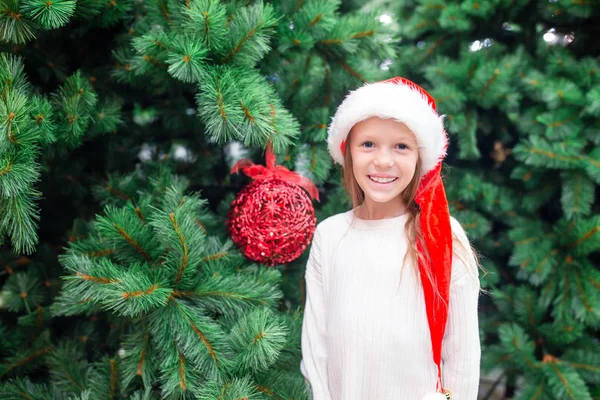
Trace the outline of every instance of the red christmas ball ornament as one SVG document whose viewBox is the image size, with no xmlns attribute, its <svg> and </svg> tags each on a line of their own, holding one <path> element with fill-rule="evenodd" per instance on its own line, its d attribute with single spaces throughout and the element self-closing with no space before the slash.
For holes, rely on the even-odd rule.
<svg viewBox="0 0 600 400">
<path fill-rule="evenodd" d="M 272 266 L 278 264 L 288 263 L 298 258 L 306 249 L 312 239 L 316 225 L 316 218 L 312 202 L 304 191 L 300 187 L 281 180 L 258 180 L 252 182 L 241 191 L 232 203 L 228 218 L 228 225 L 229 233 L 233 241 L 249 259 Z"/>
<path fill-rule="evenodd" d="M 232 173 L 241 170 L 254 180 L 239 193 L 232 203 L 228 216 L 227 225 L 230 236 L 247 258 L 271 266 L 290 262 L 296 259 L 304 252 L 311 242 L 317 222 L 312 202 L 307 193 L 318 200 L 318 190 L 310 180 L 297 174 L 280 165 L 275 166 L 275 158 L 269 143 L 266 154 L 267 166 L 253 164 L 247 159 L 241 160 L 232 168 Z"/>
</svg>

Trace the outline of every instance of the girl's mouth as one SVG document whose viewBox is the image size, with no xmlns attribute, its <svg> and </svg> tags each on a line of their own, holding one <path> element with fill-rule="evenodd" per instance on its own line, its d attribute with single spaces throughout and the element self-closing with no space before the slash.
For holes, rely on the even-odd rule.
<svg viewBox="0 0 600 400">
<path fill-rule="evenodd" d="M 368 178 L 374 182 L 382 184 L 388 184 L 393 182 L 398 179 L 397 177 L 393 177 L 387 178 L 378 177 L 368 176 Z"/>
</svg>

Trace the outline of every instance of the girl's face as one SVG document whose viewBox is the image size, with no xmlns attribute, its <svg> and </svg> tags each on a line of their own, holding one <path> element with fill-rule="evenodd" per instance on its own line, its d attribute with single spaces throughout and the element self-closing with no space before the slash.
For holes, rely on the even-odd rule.
<svg viewBox="0 0 600 400">
<path fill-rule="evenodd" d="M 407 187 L 413 178 L 418 161 L 419 153 L 415 136 L 404 124 L 394 120 L 372 117 L 358 123 L 352 128 L 350 138 L 350 149 L 352 161 L 353 174 L 358 184 L 364 192 L 367 207 L 375 206 L 386 209 L 390 213 L 394 213 L 407 207 L 400 195 Z"/>
</svg>

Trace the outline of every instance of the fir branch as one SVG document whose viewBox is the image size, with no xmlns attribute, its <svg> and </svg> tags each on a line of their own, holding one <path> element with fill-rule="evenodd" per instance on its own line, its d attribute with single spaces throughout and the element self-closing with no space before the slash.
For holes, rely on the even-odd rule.
<svg viewBox="0 0 600 400">
<path fill-rule="evenodd" d="M 340 59 L 337 60 L 337 61 L 339 65 L 351 75 L 362 82 L 367 82 L 367 80 L 361 76 L 358 72 L 354 71 L 350 66 L 345 63 Z"/>
<path fill-rule="evenodd" d="M 76 2 L 73 0 L 23 0 L 22 9 L 33 21 L 39 22 L 44 29 L 55 29 L 67 24 L 67 23 L 74 12 Z"/>
<path fill-rule="evenodd" d="M 102 17 L 102 23 L 104 27 L 109 27 L 119 22 L 134 6 L 133 1 L 129 0 L 108 0 L 99 1 L 95 1 L 100 4 L 104 3 L 104 9 L 101 15 Z M 90 8 L 90 14 L 97 12 Z"/>
<path fill-rule="evenodd" d="M 358 38 L 374 36 L 376 33 L 376 31 L 374 30 L 368 30 L 370 31 L 359 32 L 351 36 L 353 38 Z"/>
<path fill-rule="evenodd" d="M 260 27 L 260 25 L 257 27 L 252 29 L 248 32 L 245 35 L 237 44 L 224 58 L 223 63 L 225 64 L 229 62 L 234 55 L 238 53 L 246 42 L 252 38 Z"/>
<path fill-rule="evenodd" d="M 577 288 L 578 293 L 585 307 L 588 312 L 592 311 L 592 307 L 591 307 L 587 298 L 585 294 L 585 292 L 581 282 L 581 278 L 578 272 L 574 270 L 574 272 Z"/>
<path fill-rule="evenodd" d="M 535 273 L 539 274 L 544 266 L 548 263 L 548 261 L 552 259 L 552 257 L 558 254 L 558 249 L 552 249 L 552 251 L 536 266 Z"/>
<path fill-rule="evenodd" d="M 573 248 L 579 246 L 585 242 L 590 239 L 597 233 L 600 231 L 600 226 L 597 225 L 592 228 L 588 231 L 582 236 L 575 241 L 569 244 L 569 247 Z"/>
<path fill-rule="evenodd" d="M 16 369 L 42 356 L 47 353 L 51 352 L 55 348 L 52 346 L 47 346 L 43 348 L 32 353 L 28 354 L 19 360 L 13 363 L 8 365 L 6 369 L 6 373 L 8 373 L 15 369 Z"/>
<path fill-rule="evenodd" d="M 174 295 L 181 296 L 191 296 L 189 295 L 197 296 L 220 297 L 230 299 L 243 301 L 248 302 L 255 302 L 258 304 L 266 304 L 266 300 L 259 300 L 249 295 L 242 294 L 229 291 L 206 291 L 198 290 L 196 291 L 189 291 L 175 292 Z"/>
<path fill-rule="evenodd" d="M 151 261 L 151 258 L 147 252 L 128 234 L 124 228 L 115 223 L 112 223 L 113 226 L 117 231 L 125 240 L 125 241 L 133 247 L 137 253 L 141 255 L 146 261 Z"/>
<path fill-rule="evenodd" d="M 185 380 L 185 367 L 184 356 L 182 352 L 178 349 L 179 353 L 179 368 L 180 386 L 181 390 L 186 391 L 187 391 L 187 386 Z"/>
<path fill-rule="evenodd" d="M 114 278 L 108 278 L 93 276 L 79 272 L 76 272 L 76 276 L 81 278 L 81 279 L 90 281 L 101 284 L 105 284 L 118 283 L 119 281 L 118 279 Z"/>
<path fill-rule="evenodd" d="M 441 44 L 446 38 L 447 37 L 443 36 L 439 38 L 433 43 L 433 44 L 421 57 L 419 61 L 422 62 L 426 59 L 434 52 L 436 48 L 440 46 Z"/>
<path fill-rule="evenodd" d="M 117 372 L 116 363 L 114 359 L 110 359 L 110 385 L 109 398 L 112 400 L 115 398 L 115 395 L 117 383 Z"/>
<path fill-rule="evenodd" d="M 281 319 L 275 318 L 272 311 L 266 308 L 257 308 L 250 313 L 244 316 L 231 330 L 232 342 L 233 347 L 238 353 L 236 360 L 236 370 L 245 373 L 266 371 L 276 360 L 284 346 L 289 332 L 289 329 Z"/>
<path fill-rule="evenodd" d="M 81 392 L 85 390 L 88 382 L 88 376 L 87 371 L 88 365 L 87 361 L 83 359 L 82 355 L 74 342 L 64 341 L 53 350 L 48 359 L 48 364 L 52 378 L 56 386 L 65 390 Z"/>
<path fill-rule="evenodd" d="M 598 373 L 600 373 L 600 366 L 596 365 L 584 364 L 566 361 L 563 358 L 562 362 L 567 365 L 568 365 L 577 369 L 582 369 Z"/>
<path fill-rule="evenodd" d="M 19 0 L 6 0 L 1 2 L 0 3 L 0 40 L 5 42 L 19 44 L 23 44 L 35 37 L 34 28 L 34 24 L 19 12 Z"/>
<path fill-rule="evenodd" d="M 169 66 L 168 71 L 172 76 L 185 82 L 200 82 L 205 68 L 204 62 L 206 62 L 207 50 L 202 43 L 189 36 L 182 36 L 178 35 L 171 38 L 171 47 L 166 58 L 166 62 Z"/>
<path fill-rule="evenodd" d="M 551 144 L 542 138 L 534 136 L 523 143 L 517 145 L 513 150 L 513 154 L 519 159 L 530 165 L 534 165 L 545 166 L 549 168 L 558 168 L 563 169 L 576 167 L 580 166 L 583 159 L 582 155 L 576 153 L 575 149 L 568 149 L 560 144 L 556 143 Z"/>
<path fill-rule="evenodd" d="M 122 385 L 128 388 L 133 380 L 140 379 L 144 385 L 151 386 L 156 377 L 152 358 L 151 341 L 151 335 L 148 328 L 148 321 L 147 319 L 136 325 L 136 329 L 132 330 L 130 334 L 126 335 L 121 343 L 124 351 L 122 359 L 122 367 L 119 376 L 122 376 Z"/>
<path fill-rule="evenodd" d="M 180 241 L 183 251 L 181 264 L 176 277 L 175 281 L 176 285 L 180 280 L 187 266 L 188 262 L 188 248 L 183 235 L 175 218 L 175 214 L 170 212 L 169 217 L 174 229 Z"/>
<path fill-rule="evenodd" d="M 226 42 L 228 37 L 227 20 L 227 6 L 221 2 L 203 0 L 192 2 L 183 12 L 188 16 L 188 20 L 184 22 L 183 29 L 187 32 L 195 33 L 199 38 L 198 42 L 208 49 L 210 49 L 212 53 L 221 57 L 225 51 Z"/>
<path fill-rule="evenodd" d="M 166 1 L 162 0 L 158 0 L 160 11 L 164 17 L 165 17 L 169 24 L 172 24 L 172 19 L 171 19 L 167 4 L 166 5 Z"/>
<path fill-rule="evenodd" d="M 124 102 L 119 98 L 110 98 L 106 99 L 102 99 L 101 103 L 98 106 L 92 118 L 93 124 L 90 133 L 95 134 L 100 133 L 100 134 L 113 132 L 117 130 L 118 127 L 124 123 L 121 117 L 121 109 Z"/>
<path fill-rule="evenodd" d="M 109 184 L 105 186 L 107 192 L 111 193 L 110 194 L 119 198 L 126 201 L 133 201 L 129 196 L 122 192 L 116 189 Z"/>
<path fill-rule="evenodd" d="M 152 294 L 160 288 L 160 286 L 156 284 L 153 284 L 145 290 L 133 291 L 128 292 L 124 292 L 120 295 L 125 299 L 133 298 L 137 297 L 146 296 Z"/>
<path fill-rule="evenodd" d="M 3 384 L 0 390 L 0 394 L 6 395 L 8 400 L 19 400 L 23 398 L 27 400 L 53 400 L 46 396 L 50 389 L 44 384 L 36 384 L 32 383 L 29 377 L 23 378 L 18 377 Z"/>
<path fill-rule="evenodd" d="M 6 198 L 0 197 L 0 237 L 4 231 L 12 238 L 14 252 L 21 253 L 30 254 L 34 251 L 38 238 L 36 227 L 36 222 L 39 221 L 39 210 L 35 202 L 40 198 L 41 193 L 36 190 L 30 188 L 26 197 L 22 192 L 17 196 Z"/>
<path fill-rule="evenodd" d="M 146 353 L 148 348 L 149 342 L 149 335 L 147 332 L 143 340 L 143 346 L 142 350 L 140 354 L 139 362 L 137 365 L 137 375 L 140 376 L 143 374 L 143 370 L 145 363 Z"/>
<path fill-rule="evenodd" d="M 522 362 L 532 368 L 539 368 L 539 366 L 535 364 L 533 353 L 535 347 L 523 329 L 515 323 L 507 325 L 501 325 L 498 330 L 499 335 L 502 342 L 509 354 L 515 354 L 519 355 L 518 362 Z"/>
<path fill-rule="evenodd" d="M 207 233 L 208 233 L 208 231 L 204 225 L 198 218 L 194 218 L 194 223 L 195 221 L 197 226 L 198 225 L 202 231 L 202 232 Z"/>
<path fill-rule="evenodd" d="M 199 337 L 201 341 L 204 345 L 208 352 L 211 358 L 217 365 L 217 366 L 221 363 L 217 356 L 213 346 L 207 338 L 205 334 L 199 329 L 189 317 L 186 313 L 185 314 L 176 300 L 172 299 L 171 301 L 180 315 L 184 320 L 192 329 L 195 334 Z"/>
<path fill-rule="evenodd" d="M 500 74 L 500 70 L 499 69 L 495 69 L 492 76 L 490 77 L 481 91 L 480 90 L 479 97 L 483 97 Z"/>
<path fill-rule="evenodd" d="M 119 282 L 100 287 L 104 290 L 104 296 L 96 295 L 98 301 L 102 304 L 105 309 L 113 310 L 120 315 L 127 317 L 134 317 L 146 315 L 152 311 L 163 307 L 172 295 L 172 289 L 162 284 L 158 277 L 149 275 L 143 271 L 147 270 L 147 265 L 140 264 L 131 266 L 128 270 L 122 269 L 119 274 Z"/>
<path fill-rule="evenodd" d="M 265 55 L 270 49 L 269 42 L 271 33 L 278 20 L 275 16 L 273 8 L 271 4 L 263 4 L 262 1 L 251 5 L 237 9 L 236 14 L 229 26 L 230 38 L 230 46 L 223 59 L 221 64 L 227 64 L 232 63 L 246 65 L 253 65 Z"/>
<path fill-rule="evenodd" d="M 558 379 L 551 379 L 550 385 L 561 394 L 565 394 L 569 398 L 573 400 L 585 398 L 592 398 L 588 395 L 583 397 L 578 394 L 579 390 L 581 390 L 581 386 L 585 387 L 582 382 L 580 383 L 580 379 L 573 371 L 562 370 L 559 368 L 560 360 L 557 358 L 549 354 L 545 354 L 542 363 L 547 366 L 550 366 L 551 371 L 553 372 Z M 572 381 L 576 386 L 571 386 Z"/>
</svg>

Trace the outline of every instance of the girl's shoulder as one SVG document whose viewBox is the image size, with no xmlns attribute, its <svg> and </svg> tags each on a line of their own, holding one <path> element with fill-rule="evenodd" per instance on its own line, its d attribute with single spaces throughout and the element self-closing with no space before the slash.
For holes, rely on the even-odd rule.
<svg viewBox="0 0 600 400">
<path fill-rule="evenodd" d="M 458 240 L 462 243 L 468 243 L 468 238 L 466 233 L 462 225 L 455 217 L 451 216 L 450 215 L 451 229 L 453 235 L 453 239 L 457 239 Z"/>
<path fill-rule="evenodd" d="M 352 210 L 340 213 L 328 217 L 319 223 L 318 224 L 316 229 L 323 233 L 327 233 L 347 228 L 351 220 L 351 216 Z"/>
<path fill-rule="evenodd" d="M 452 237 L 453 245 L 453 250 L 455 253 L 458 252 L 464 256 L 467 256 L 472 250 L 467 234 L 462 225 L 455 217 L 451 216 L 450 218 L 451 224 Z"/>
<path fill-rule="evenodd" d="M 352 210 L 336 214 L 328 217 L 322 221 L 318 223 L 316 229 L 315 234 L 322 238 L 332 239 L 336 237 L 341 236 L 347 231 L 351 221 L 351 214 Z"/>
<path fill-rule="evenodd" d="M 474 282 L 478 282 L 478 264 L 477 257 L 471 245 L 466 232 L 460 222 L 455 218 L 451 216 L 451 225 L 453 240 L 453 255 L 454 261 L 459 261 L 453 263 L 452 283 L 465 280 L 462 279 L 468 275 L 472 277 Z"/>
</svg>

